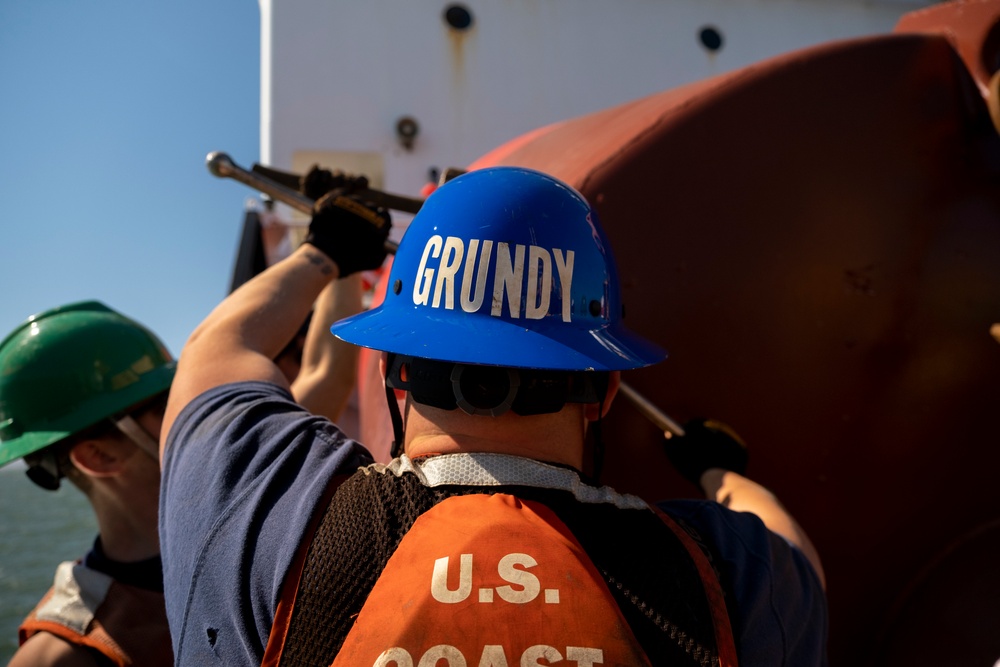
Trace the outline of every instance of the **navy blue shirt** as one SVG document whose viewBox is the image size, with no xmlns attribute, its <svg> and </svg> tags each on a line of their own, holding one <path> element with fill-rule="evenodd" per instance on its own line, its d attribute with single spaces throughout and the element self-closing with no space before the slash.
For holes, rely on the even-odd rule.
<svg viewBox="0 0 1000 667">
<path fill-rule="evenodd" d="M 248 382 L 217 387 L 196 398 L 178 416 L 169 435 L 163 466 L 160 525 L 167 609 L 177 664 L 260 665 L 284 582 L 309 524 L 332 478 L 373 462 L 368 452 L 327 420 L 308 413 L 284 390 L 268 383 Z M 710 501 L 670 501 L 658 506 L 696 531 L 722 560 L 717 563 L 738 624 L 733 630 L 742 664 L 750 666 L 781 665 L 800 667 L 826 664 L 826 603 L 816 575 L 800 551 L 766 529 L 756 515 L 732 512 Z"/>
</svg>

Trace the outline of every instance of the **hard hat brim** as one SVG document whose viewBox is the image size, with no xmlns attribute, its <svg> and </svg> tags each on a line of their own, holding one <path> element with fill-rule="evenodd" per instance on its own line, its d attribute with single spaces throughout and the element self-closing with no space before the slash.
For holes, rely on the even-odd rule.
<svg viewBox="0 0 1000 667">
<path fill-rule="evenodd" d="M 41 450 L 72 435 L 72 431 L 32 431 L 6 441 L 0 442 L 0 468 L 8 464 L 34 452 Z"/>
<path fill-rule="evenodd" d="M 666 358 L 666 352 L 657 345 L 622 327 L 609 326 L 593 329 L 580 328 L 571 331 L 554 323 L 551 336 L 546 334 L 547 327 L 534 323 L 532 330 L 498 318 L 467 318 L 463 321 L 453 317 L 436 318 L 425 313 L 413 312 L 413 320 L 419 323 L 419 330 L 405 326 L 406 317 L 377 308 L 336 322 L 330 331 L 340 339 L 367 348 L 424 358 L 461 363 L 554 370 L 583 370 L 606 371 L 635 369 L 657 363 Z"/>
</svg>

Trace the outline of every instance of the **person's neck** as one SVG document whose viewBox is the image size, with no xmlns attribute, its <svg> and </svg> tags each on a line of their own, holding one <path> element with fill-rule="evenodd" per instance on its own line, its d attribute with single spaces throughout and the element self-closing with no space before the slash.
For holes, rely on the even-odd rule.
<svg viewBox="0 0 1000 667">
<path fill-rule="evenodd" d="M 130 500 L 118 497 L 96 494 L 91 496 L 90 500 L 97 519 L 103 552 L 111 559 L 124 563 L 136 562 L 159 555 L 160 549 L 155 504 L 151 498 Z"/>
<path fill-rule="evenodd" d="M 406 420 L 405 452 L 411 459 L 436 454 L 483 452 L 507 454 L 566 465 L 579 470 L 582 465 L 583 435 L 582 419 L 571 412 L 523 417 L 509 413 L 499 417 L 470 416 L 460 411 L 446 411 L 411 403 Z"/>
<path fill-rule="evenodd" d="M 99 519 L 99 528 L 105 553 L 111 559 L 124 563 L 136 562 L 154 557 L 160 554 L 158 535 L 151 535 L 145 530 L 122 530 L 118 528 L 108 528 Z"/>
</svg>

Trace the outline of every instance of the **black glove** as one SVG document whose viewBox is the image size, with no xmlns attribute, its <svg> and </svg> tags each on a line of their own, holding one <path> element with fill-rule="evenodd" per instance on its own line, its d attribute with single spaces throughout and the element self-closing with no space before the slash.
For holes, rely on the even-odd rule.
<svg viewBox="0 0 1000 667">
<path fill-rule="evenodd" d="M 387 253 L 384 246 L 391 228 L 391 219 L 386 209 L 361 202 L 357 197 L 343 194 L 337 190 L 326 195 L 316 202 L 308 234 L 304 240 L 319 249 L 337 264 L 341 278 L 359 271 L 378 268 L 384 261 Z"/>
<path fill-rule="evenodd" d="M 369 184 L 367 177 L 347 174 L 340 170 L 331 171 L 321 168 L 317 165 L 313 165 L 311 169 L 299 179 L 299 191 L 307 197 L 315 201 L 335 190 L 341 190 L 343 194 L 349 194 L 367 189 Z"/>
<path fill-rule="evenodd" d="M 685 479 L 699 486 L 702 473 L 711 468 L 720 468 L 741 474 L 745 473 L 748 460 L 748 451 L 746 445 L 733 430 L 722 422 L 703 419 L 695 419 L 684 424 L 685 435 L 666 438 L 664 445 L 666 454 L 675 467 Z"/>
</svg>

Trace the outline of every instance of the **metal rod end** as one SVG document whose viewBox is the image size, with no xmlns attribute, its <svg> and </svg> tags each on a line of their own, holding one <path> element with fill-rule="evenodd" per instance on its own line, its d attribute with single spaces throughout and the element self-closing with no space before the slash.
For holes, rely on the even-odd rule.
<svg viewBox="0 0 1000 667">
<path fill-rule="evenodd" d="M 215 151 L 208 154 L 206 158 L 206 165 L 210 173 L 217 177 L 228 177 L 232 172 L 233 162 L 229 155 L 224 152 L 219 151 Z"/>
</svg>

